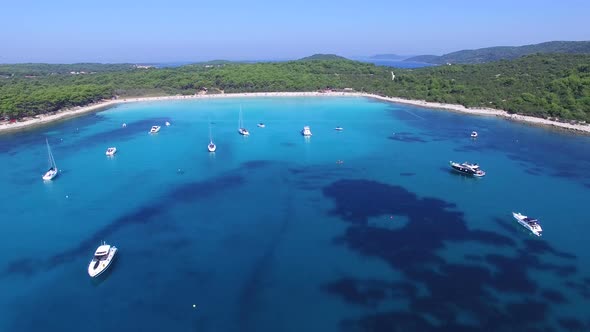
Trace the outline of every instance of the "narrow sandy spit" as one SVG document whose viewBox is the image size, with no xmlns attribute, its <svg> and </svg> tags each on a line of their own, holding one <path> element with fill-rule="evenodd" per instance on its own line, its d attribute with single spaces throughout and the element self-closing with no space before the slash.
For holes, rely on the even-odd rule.
<svg viewBox="0 0 590 332">
<path fill-rule="evenodd" d="M 106 100 L 92 105 L 63 110 L 54 114 L 44 115 L 28 118 L 14 123 L 0 122 L 0 132 L 11 131 L 17 130 L 29 127 L 37 126 L 64 119 L 81 115 L 90 112 L 102 110 L 120 104 L 136 102 L 142 102 L 172 100 L 201 99 L 235 98 L 252 97 L 330 97 L 336 96 L 367 97 L 389 102 L 407 104 L 426 108 L 441 109 L 476 115 L 491 116 L 496 116 L 515 121 L 523 122 L 534 125 L 570 130 L 579 133 L 590 134 L 590 125 L 564 123 L 545 119 L 522 115 L 510 114 L 505 111 L 487 108 L 468 108 L 461 105 L 439 103 L 405 99 L 393 97 L 385 97 L 366 93 L 348 92 L 268 92 L 264 93 L 238 93 L 228 94 L 175 96 L 145 97 L 110 100 Z"/>
</svg>

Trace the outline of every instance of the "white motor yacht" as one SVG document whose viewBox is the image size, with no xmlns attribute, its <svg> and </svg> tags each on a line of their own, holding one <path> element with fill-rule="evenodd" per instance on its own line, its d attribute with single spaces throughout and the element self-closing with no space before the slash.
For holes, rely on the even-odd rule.
<svg viewBox="0 0 590 332">
<path fill-rule="evenodd" d="M 303 136 L 312 136 L 312 134 L 309 126 L 304 126 L 302 131 L 301 132 Z"/>
<path fill-rule="evenodd" d="M 114 259 L 117 249 L 115 246 L 111 246 L 103 242 L 96 250 L 92 260 L 90 262 L 88 268 L 88 272 L 89 276 L 94 278 L 100 275 L 108 269 Z"/>
<path fill-rule="evenodd" d="M 265 128 L 265 124 L 263 123 L 259 123 L 256 125 L 260 128 Z"/>
<path fill-rule="evenodd" d="M 543 231 L 537 219 L 531 218 L 527 216 L 520 213 L 517 213 L 513 212 L 513 217 L 517 220 L 519 224 L 526 228 L 530 231 L 535 235 L 540 237 L 541 236 Z"/>
<path fill-rule="evenodd" d="M 470 134 L 471 138 L 476 138 L 478 137 L 478 133 L 476 131 L 472 131 L 471 136 Z"/>
<path fill-rule="evenodd" d="M 480 169 L 479 165 L 475 163 L 463 162 L 465 163 L 460 164 L 456 162 L 450 161 L 450 166 L 456 171 L 467 175 L 471 175 L 477 177 L 482 177 L 486 175 L 486 172 Z"/>
<path fill-rule="evenodd" d="M 108 156 L 115 156 L 113 155 L 117 152 L 117 148 L 115 147 L 109 147 L 106 151 L 105 155 L 106 154 Z"/>
<path fill-rule="evenodd" d="M 149 133 L 157 133 L 159 132 L 161 127 L 159 126 L 152 126 Z"/>
</svg>

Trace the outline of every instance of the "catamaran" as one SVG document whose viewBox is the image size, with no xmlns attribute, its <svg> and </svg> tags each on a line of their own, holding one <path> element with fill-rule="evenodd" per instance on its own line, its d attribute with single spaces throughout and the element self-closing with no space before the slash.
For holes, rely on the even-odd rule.
<svg viewBox="0 0 590 332">
<path fill-rule="evenodd" d="M 215 152 L 216 150 L 216 146 L 213 141 L 212 138 L 211 127 L 211 123 L 209 123 L 209 134 L 210 142 L 207 147 L 209 152 Z"/>
<path fill-rule="evenodd" d="M 242 112 L 242 108 L 240 105 L 239 121 L 238 130 L 239 134 L 240 134 L 244 136 L 249 136 L 249 132 L 246 128 L 245 129 L 243 125 Z"/>
<path fill-rule="evenodd" d="M 46 141 L 48 152 L 48 158 L 49 168 L 46 173 L 42 176 L 43 180 L 49 181 L 56 177 L 58 174 L 58 169 L 57 167 L 52 153 L 47 138 Z"/>
<path fill-rule="evenodd" d="M 111 264 L 117 251 L 117 247 L 106 244 L 103 240 L 103 243 L 97 248 L 93 257 L 88 266 L 88 273 L 90 277 L 96 277 L 100 275 L 105 271 L 106 271 Z"/>
</svg>

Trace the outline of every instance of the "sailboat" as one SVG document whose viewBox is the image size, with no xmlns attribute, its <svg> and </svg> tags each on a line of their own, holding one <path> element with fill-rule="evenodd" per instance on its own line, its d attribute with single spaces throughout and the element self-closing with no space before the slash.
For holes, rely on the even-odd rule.
<svg viewBox="0 0 590 332">
<path fill-rule="evenodd" d="M 47 138 L 46 141 L 48 152 L 48 158 L 49 168 L 42 178 L 47 181 L 51 180 L 57 176 L 58 174 L 58 169 L 57 167 L 52 153 Z"/>
<path fill-rule="evenodd" d="M 240 134 L 244 136 L 249 136 L 249 132 L 246 128 L 245 129 L 243 125 L 242 112 L 242 108 L 240 105 L 239 122 L 238 130 L 239 134 Z"/>
<path fill-rule="evenodd" d="M 209 123 L 209 134 L 210 142 L 207 147 L 209 152 L 215 152 L 216 150 L 216 146 L 213 141 L 212 139 L 211 128 L 211 123 Z"/>
</svg>

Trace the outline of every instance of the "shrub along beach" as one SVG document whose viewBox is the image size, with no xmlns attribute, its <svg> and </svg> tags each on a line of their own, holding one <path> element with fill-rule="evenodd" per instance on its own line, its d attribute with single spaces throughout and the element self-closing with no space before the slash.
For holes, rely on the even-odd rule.
<svg viewBox="0 0 590 332">
<path fill-rule="evenodd" d="M 446 65 L 413 69 L 401 69 L 377 66 L 333 56 L 309 57 L 298 61 L 248 64 L 225 62 L 209 62 L 173 68 L 158 68 L 125 64 L 114 65 L 92 64 L 58 65 L 38 64 L 0 65 L 0 111 L 4 121 L 0 123 L 0 130 L 13 129 L 44 123 L 125 102 L 170 99 L 239 96 L 348 95 L 374 97 L 389 101 L 477 114 L 501 116 L 510 119 L 586 132 L 590 132 L 586 122 L 590 122 L 590 55 L 568 54 L 535 54 L 513 60 L 471 65 Z"/>
</svg>

